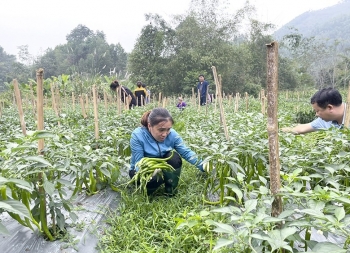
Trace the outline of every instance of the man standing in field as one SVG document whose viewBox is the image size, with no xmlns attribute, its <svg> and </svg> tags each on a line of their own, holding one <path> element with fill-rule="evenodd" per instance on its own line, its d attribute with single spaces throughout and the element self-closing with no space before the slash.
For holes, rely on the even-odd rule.
<svg viewBox="0 0 350 253">
<path fill-rule="evenodd" d="M 197 86 L 198 93 L 200 97 L 200 105 L 202 106 L 206 105 L 207 95 L 209 83 L 205 80 L 204 75 L 199 75 L 199 82 Z"/>
<path fill-rule="evenodd" d="M 298 125 L 293 128 L 289 127 L 281 129 L 285 132 L 290 132 L 294 134 L 302 134 L 324 129 L 328 129 L 333 126 L 333 127 L 342 128 L 344 124 L 345 117 L 346 111 L 346 104 L 342 102 L 342 97 L 338 90 L 331 88 L 325 88 L 320 90 L 313 95 L 311 99 L 311 103 L 314 110 L 318 118 L 311 122 L 306 124 L 302 124 Z"/>
</svg>

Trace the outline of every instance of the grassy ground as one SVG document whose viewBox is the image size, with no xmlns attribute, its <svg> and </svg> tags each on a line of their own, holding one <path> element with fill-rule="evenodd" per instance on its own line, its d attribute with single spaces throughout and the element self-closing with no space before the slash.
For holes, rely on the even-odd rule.
<svg viewBox="0 0 350 253">
<path fill-rule="evenodd" d="M 163 189 L 161 188 L 156 192 L 154 196 L 148 199 L 140 194 L 132 194 L 132 189 L 128 189 L 122 192 L 122 200 L 118 210 L 112 210 L 107 221 L 111 226 L 100 240 L 99 249 L 103 252 L 210 252 L 214 245 L 213 237 L 215 236 L 208 222 L 213 214 L 208 212 L 208 206 L 203 206 L 202 197 L 203 187 L 205 180 L 198 170 L 186 163 L 182 172 L 177 195 L 171 198 L 163 196 Z"/>
</svg>

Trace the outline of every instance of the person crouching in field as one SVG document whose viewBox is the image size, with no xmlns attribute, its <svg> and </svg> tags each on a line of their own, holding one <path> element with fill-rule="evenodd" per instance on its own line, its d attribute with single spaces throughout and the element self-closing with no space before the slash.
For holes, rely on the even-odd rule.
<svg viewBox="0 0 350 253">
<path fill-rule="evenodd" d="M 135 106 L 136 106 L 136 99 L 134 95 L 131 91 L 131 90 L 124 86 L 121 86 L 121 100 L 124 104 L 125 103 L 124 99 L 126 100 L 129 105 L 129 109 L 130 109 Z M 114 91 L 120 86 L 119 82 L 116 80 L 110 84 L 110 89 Z"/>
<path fill-rule="evenodd" d="M 182 97 L 179 97 L 178 99 L 177 108 L 179 108 L 181 110 L 185 109 L 186 105 L 187 104 L 183 101 Z"/>
<path fill-rule="evenodd" d="M 311 104 L 316 114 L 317 118 L 311 122 L 306 124 L 301 124 L 294 127 L 290 127 L 282 128 L 282 131 L 286 132 L 290 132 L 294 134 L 302 134 L 324 129 L 328 129 L 332 127 L 341 128 L 343 127 L 345 118 L 347 104 L 342 102 L 342 97 L 338 90 L 331 88 L 325 88 L 318 91 L 312 96 L 311 100 Z"/>
<path fill-rule="evenodd" d="M 167 161 L 176 171 L 162 171 L 164 178 L 157 178 L 157 173 L 161 172 L 161 169 L 156 169 L 151 179 L 146 186 L 148 195 L 152 194 L 157 188 L 163 184 L 165 185 L 165 195 L 172 196 L 177 192 L 177 188 L 181 172 L 182 164 L 182 158 L 194 165 L 201 171 L 204 172 L 202 162 L 192 150 L 185 145 L 182 139 L 176 131 L 172 127 L 174 123 L 173 119 L 169 112 L 164 108 L 156 108 L 151 111 L 148 111 L 144 113 L 141 119 L 142 126 L 135 129 L 132 133 L 130 141 L 131 151 L 131 161 L 129 173 L 130 178 L 134 178 L 135 173 L 140 169 L 135 166 L 143 157 L 164 158 L 170 157 L 172 152 L 173 153 L 172 157 Z"/>
</svg>

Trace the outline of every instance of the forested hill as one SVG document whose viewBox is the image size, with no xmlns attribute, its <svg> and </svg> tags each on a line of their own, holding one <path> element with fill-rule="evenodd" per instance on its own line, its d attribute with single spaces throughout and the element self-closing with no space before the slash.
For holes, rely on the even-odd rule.
<svg viewBox="0 0 350 253">
<path fill-rule="evenodd" d="M 315 36 L 316 39 L 328 40 L 332 41 L 337 40 L 342 42 L 345 47 L 350 47 L 350 0 L 344 0 L 342 2 L 330 7 L 319 10 L 306 12 L 300 15 L 282 27 L 274 33 L 275 40 L 279 40 L 285 35 L 291 33 L 290 27 L 296 28 L 301 35 L 302 33 L 304 37 L 310 37 Z"/>
</svg>

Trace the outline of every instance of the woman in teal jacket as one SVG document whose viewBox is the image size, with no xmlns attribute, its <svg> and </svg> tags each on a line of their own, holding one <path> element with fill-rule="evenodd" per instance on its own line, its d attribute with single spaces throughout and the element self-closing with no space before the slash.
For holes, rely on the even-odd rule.
<svg viewBox="0 0 350 253">
<path fill-rule="evenodd" d="M 151 111 L 144 113 L 141 119 L 142 126 L 135 129 L 132 133 L 130 142 L 131 148 L 131 164 L 129 174 L 131 179 L 139 169 L 134 165 L 144 157 L 149 157 L 164 158 L 169 156 L 172 150 L 176 151 L 168 162 L 176 170 L 173 172 L 169 172 L 163 171 L 164 181 L 161 179 L 157 179 L 155 174 L 147 185 L 148 194 L 153 193 L 160 185 L 165 184 L 165 194 L 171 195 L 175 194 L 181 172 L 182 162 L 181 157 L 190 163 L 196 166 L 199 170 L 203 172 L 203 167 L 202 162 L 192 150 L 185 145 L 182 139 L 176 131 L 171 127 L 174 123 L 173 119 L 168 111 L 164 108 L 156 108 Z M 160 171 L 159 169 L 156 173 Z"/>
</svg>

